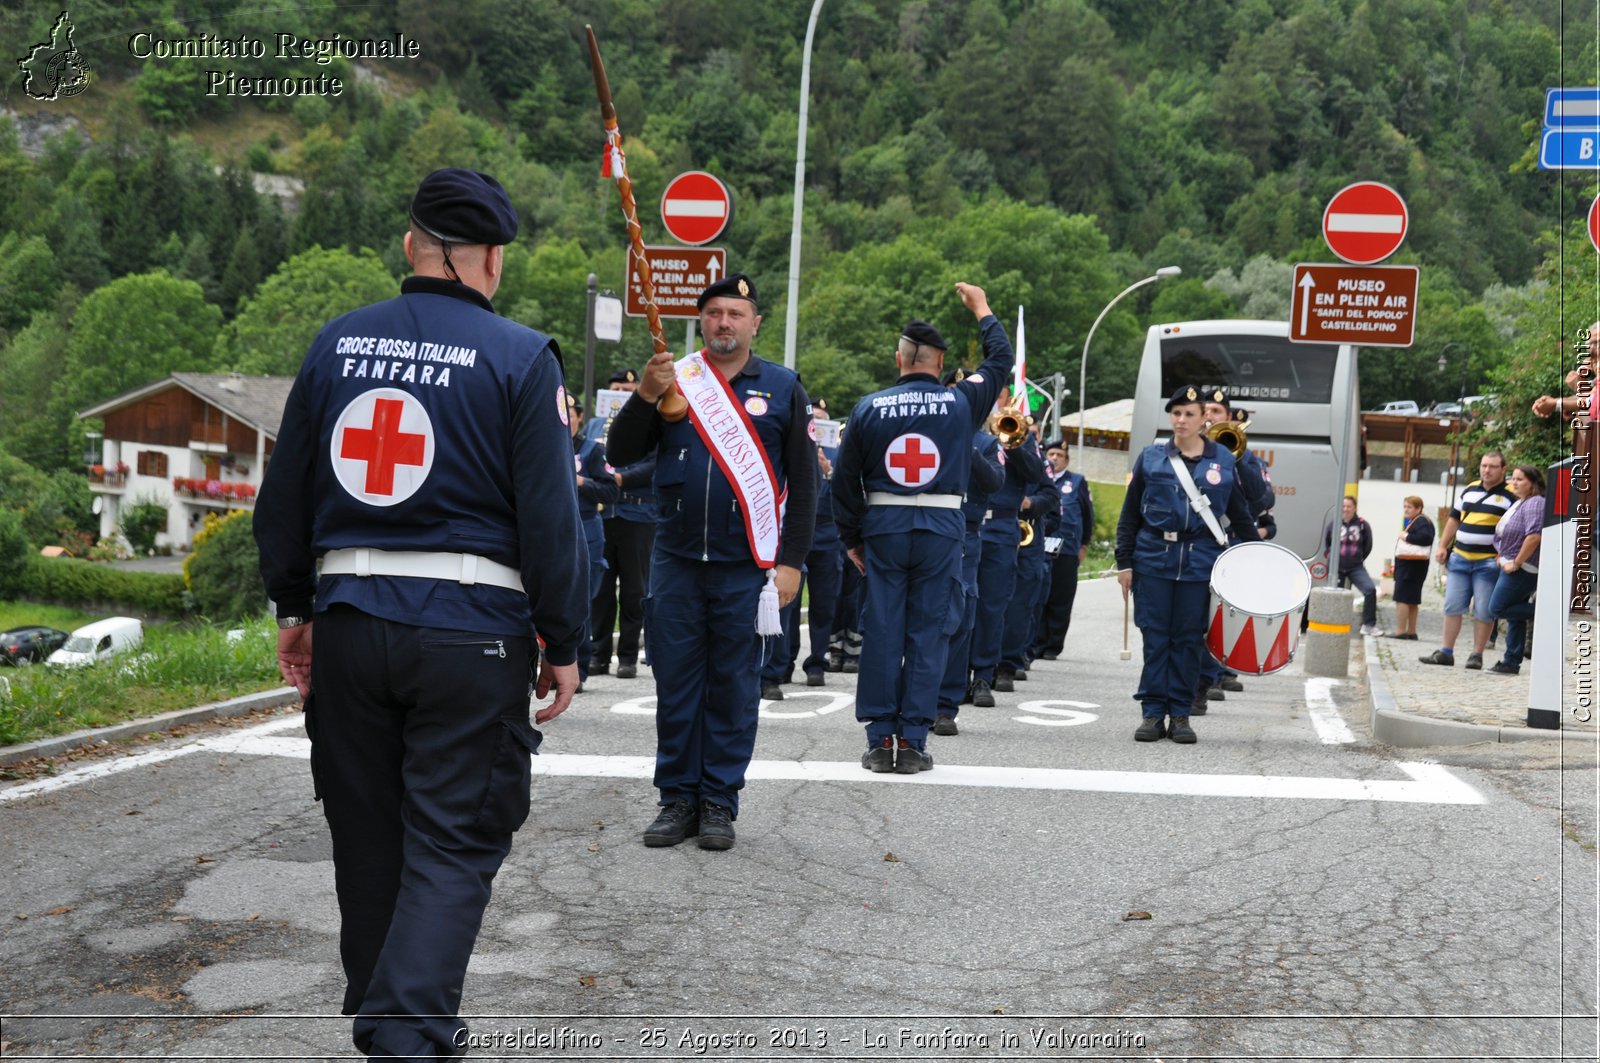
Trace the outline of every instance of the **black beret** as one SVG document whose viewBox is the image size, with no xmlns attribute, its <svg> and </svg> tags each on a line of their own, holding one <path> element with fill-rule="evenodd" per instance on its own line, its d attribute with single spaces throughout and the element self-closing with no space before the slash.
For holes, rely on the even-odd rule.
<svg viewBox="0 0 1600 1063">
<path fill-rule="evenodd" d="M 748 300 L 753 305 L 757 305 L 757 293 L 753 282 L 747 275 L 740 273 L 733 273 L 705 288 L 697 299 L 697 310 L 702 310 L 710 299 L 718 297 L 738 298 Z"/>
<path fill-rule="evenodd" d="M 518 216 L 501 184 L 489 175 L 458 168 L 449 168 L 433 171 L 420 183 L 411 205 L 411 218 L 422 230 L 445 243 L 503 245 L 511 243 L 518 231 Z"/>
<path fill-rule="evenodd" d="M 968 371 L 963 367 L 957 366 L 947 370 L 942 379 L 942 384 L 947 387 L 959 382 L 966 378 Z"/>
<path fill-rule="evenodd" d="M 948 344 L 944 338 L 933 325 L 921 320 L 911 320 L 901 332 L 903 337 L 921 346 L 931 346 L 943 351 L 948 349 Z"/>
<path fill-rule="evenodd" d="M 1066 451 L 1067 447 L 1062 439 L 1052 439 L 1046 444 L 1045 449 L 1047 451 L 1055 449 Z"/>
<path fill-rule="evenodd" d="M 1192 385 L 1179 387 L 1165 405 L 1165 411 L 1170 412 L 1175 405 L 1181 405 L 1190 404 L 1203 405 L 1206 400 L 1202 395 L 1200 389 Z"/>
<path fill-rule="evenodd" d="M 1232 419 L 1238 422 L 1248 422 L 1251 416 L 1249 411 L 1240 407 L 1233 407 L 1230 411 L 1230 415 Z"/>
<path fill-rule="evenodd" d="M 630 368 L 625 368 L 614 371 L 609 378 L 608 383 L 624 383 L 633 384 L 638 382 L 638 377 L 636 372 Z"/>
<path fill-rule="evenodd" d="M 1225 389 L 1218 387 L 1209 387 L 1203 390 L 1202 399 L 1202 403 L 1211 403 L 1223 405 L 1225 408 L 1228 404 L 1227 395 Z"/>
</svg>

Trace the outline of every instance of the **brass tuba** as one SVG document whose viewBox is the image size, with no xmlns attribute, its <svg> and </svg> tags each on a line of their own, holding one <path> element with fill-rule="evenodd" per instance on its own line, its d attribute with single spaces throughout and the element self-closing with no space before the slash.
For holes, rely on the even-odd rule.
<svg viewBox="0 0 1600 1063">
<path fill-rule="evenodd" d="M 1206 437 L 1229 450 L 1237 462 L 1248 448 L 1246 429 L 1250 426 L 1250 421 L 1234 421 L 1230 420 L 1209 424 L 1205 430 Z"/>
<path fill-rule="evenodd" d="M 1021 532 L 1018 549 L 1026 548 L 1033 542 L 1035 534 L 1032 523 L 1026 520 L 1020 519 L 1018 520 Z"/>
</svg>

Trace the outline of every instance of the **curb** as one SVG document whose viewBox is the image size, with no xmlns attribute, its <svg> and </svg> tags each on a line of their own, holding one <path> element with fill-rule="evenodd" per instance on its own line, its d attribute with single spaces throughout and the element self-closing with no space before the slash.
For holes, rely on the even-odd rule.
<svg viewBox="0 0 1600 1063">
<path fill-rule="evenodd" d="M 244 715 L 256 710 L 298 704 L 300 697 L 293 687 L 282 687 L 272 690 L 96 729 L 78 731 L 70 734 L 0 748 L 0 766 L 10 766 L 33 758 L 59 755 L 86 744 L 116 741 L 177 726 L 222 718 Z"/>
<path fill-rule="evenodd" d="M 1463 745 L 1487 742 L 1498 743 L 1538 742 L 1563 739 L 1563 731 L 1439 720 L 1404 712 L 1397 707 L 1383 674 L 1376 652 L 1376 638 L 1364 635 L 1364 654 L 1367 671 L 1367 686 L 1372 733 L 1375 740 L 1397 747 Z"/>
</svg>

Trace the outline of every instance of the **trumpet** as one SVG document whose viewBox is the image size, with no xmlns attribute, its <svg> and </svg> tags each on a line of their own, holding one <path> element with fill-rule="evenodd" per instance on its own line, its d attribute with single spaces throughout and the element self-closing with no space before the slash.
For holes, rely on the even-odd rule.
<svg viewBox="0 0 1600 1063">
<path fill-rule="evenodd" d="M 1018 546 L 1019 549 L 1025 548 L 1031 545 L 1035 535 L 1032 524 L 1026 520 L 1019 519 L 1018 523 L 1020 527 L 1021 535 Z"/>
<path fill-rule="evenodd" d="M 1032 418 L 1024 412 L 1023 400 L 1020 396 L 1010 407 L 1003 408 L 992 416 L 990 422 L 990 431 L 1005 449 L 1014 449 L 1021 445 L 1027 437 Z"/>
<path fill-rule="evenodd" d="M 1236 461 L 1240 459 L 1248 448 L 1246 430 L 1252 422 L 1246 421 L 1229 421 L 1210 423 L 1205 430 L 1206 437 L 1227 449 L 1231 452 Z"/>
</svg>

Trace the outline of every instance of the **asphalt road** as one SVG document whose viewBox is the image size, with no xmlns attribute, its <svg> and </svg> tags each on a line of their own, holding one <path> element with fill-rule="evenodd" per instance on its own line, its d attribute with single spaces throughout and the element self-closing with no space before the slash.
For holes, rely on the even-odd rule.
<svg viewBox="0 0 1600 1063">
<path fill-rule="evenodd" d="M 992 709 L 963 711 L 960 737 L 932 739 L 936 769 L 913 778 L 865 773 L 845 675 L 767 705 L 733 851 L 643 848 L 637 834 L 653 815 L 651 682 L 601 678 L 552 726 L 536 766 L 535 809 L 499 879 L 466 987 L 473 1058 L 999 1059 L 1004 1058 L 1596 1058 L 1596 781 L 1593 748 L 1471 747 L 1427 758 L 1370 744 L 1358 681 L 1307 680 L 1299 668 L 1254 681 L 1197 723 L 1198 745 L 1134 744 L 1136 662 L 1119 661 L 1122 608 L 1112 583 L 1084 586 L 1068 650 Z M 322 1059 L 349 1055 L 327 834 L 311 793 L 301 720 L 290 714 L 250 728 L 220 729 L 0 791 L 0 1000 L 5 1058 Z"/>
</svg>

